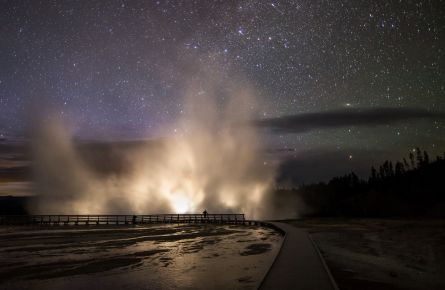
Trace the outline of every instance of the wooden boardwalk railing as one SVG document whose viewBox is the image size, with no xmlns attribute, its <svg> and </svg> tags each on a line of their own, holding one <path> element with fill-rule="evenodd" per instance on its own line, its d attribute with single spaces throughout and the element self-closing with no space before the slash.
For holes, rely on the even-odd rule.
<svg viewBox="0 0 445 290">
<path fill-rule="evenodd" d="M 246 221 L 244 215 L 245 214 L 208 214 L 205 216 L 202 214 L 158 214 L 154 215 L 6 215 L 0 216 L 0 225 L 113 225 L 163 223 L 210 223 L 233 224 L 251 224 L 252 221 Z"/>
</svg>

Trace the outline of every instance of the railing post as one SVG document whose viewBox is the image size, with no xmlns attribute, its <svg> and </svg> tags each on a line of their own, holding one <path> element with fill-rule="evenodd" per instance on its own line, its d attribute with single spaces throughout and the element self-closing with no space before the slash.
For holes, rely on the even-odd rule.
<svg viewBox="0 0 445 290">
<path fill-rule="evenodd" d="M 54 225 L 61 225 L 59 224 L 69 225 L 72 223 L 76 225 L 82 224 L 83 225 L 88 225 L 92 222 L 98 225 L 105 224 L 113 224 L 113 218 L 116 225 L 123 223 L 128 224 L 131 222 L 132 224 L 159 223 L 210 223 L 241 224 L 245 225 L 250 224 L 257 224 L 254 221 L 246 220 L 245 214 L 238 213 L 226 214 L 218 213 L 205 215 L 201 214 L 181 214 L 178 213 L 174 214 L 142 215 L 137 216 L 133 215 L 52 215 L 47 215 L 5 216 L 0 216 L 0 224 L 29 224 Z"/>
</svg>

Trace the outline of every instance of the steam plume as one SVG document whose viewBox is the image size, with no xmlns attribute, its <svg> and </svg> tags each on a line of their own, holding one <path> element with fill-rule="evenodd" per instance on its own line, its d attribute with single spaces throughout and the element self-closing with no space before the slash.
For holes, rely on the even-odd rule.
<svg viewBox="0 0 445 290">
<path fill-rule="evenodd" d="M 273 170 L 269 167 L 265 167 L 258 155 L 261 149 L 254 127 L 234 125 L 250 119 L 254 100 L 252 92 L 246 87 L 235 84 L 212 80 L 205 83 L 201 82 L 188 83 L 185 92 L 185 116 L 172 126 L 164 129 L 168 132 L 177 131 L 177 137 L 169 138 L 154 145 L 137 146 L 121 150 L 114 148 L 108 158 L 95 160 L 97 154 L 89 158 L 72 139 L 60 120 L 53 119 L 42 126 L 34 147 L 36 192 L 39 197 L 31 209 L 37 213 L 95 214 L 116 213 L 129 213 L 144 214 L 168 212 L 179 213 L 201 212 L 205 207 L 210 213 L 229 212 L 244 212 L 251 218 L 258 218 L 266 214 L 264 199 L 273 179 Z M 107 162 L 111 165 L 115 159 L 119 159 L 125 169 L 103 174 L 99 171 L 97 162 Z"/>
</svg>

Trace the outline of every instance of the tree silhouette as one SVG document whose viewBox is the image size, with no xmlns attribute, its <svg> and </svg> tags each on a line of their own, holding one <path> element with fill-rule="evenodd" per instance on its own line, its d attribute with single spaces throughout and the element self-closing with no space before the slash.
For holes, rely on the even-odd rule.
<svg viewBox="0 0 445 290">
<path fill-rule="evenodd" d="M 428 164 L 429 162 L 429 156 L 427 152 L 425 151 L 423 151 L 423 156 L 424 154 L 423 160 L 424 164 Z"/>
<path fill-rule="evenodd" d="M 416 153 L 417 167 L 419 167 L 423 165 L 423 158 L 421 150 L 417 147 L 415 150 Z"/>
<path fill-rule="evenodd" d="M 415 164 L 414 159 L 414 155 L 411 151 L 409 154 L 409 157 L 411 165 L 411 169 L 414 169 L 416 167 Z"/>
<path fill-rule="evenodd" d="M 409 165 L 405 157 L 403 159 L 403 163 L 407 171 L 408 169 L 409 171 Z"/>
<path fill-rule="evenodd" d="M 400 176 L 405 172 L 403 163 L 402 163 L 398 161 L 396 163 L 395 170 L 395 174 L 396 176 Z"/>
<path fill-rule="evenodd" d="M 392 161 L 387 160 L 377 167 L 372 166 L 368 181 L 361 180 L 354 172 L 338 177 L 334 177 L 327 183 L 323 183 L 304 185 L 292 192 L 301 197 L 311 209 L 313 215 L 326 216 L 365 216 L 374 217 L 397 216 L 417 216 L 421 215 L 445 217 L 445 193 L 443 189 L 445 181 L 443 177 L 445 170 L 445 157 L 437 156 L 435 161 L 431 162 L 428 153 L 417 148 L 413 151 L 409 152 L 410 166 L 405 158 L 401 161 L 396 161 L 394 167 Z"/>
<path fill-rule="evenodd" d="M 371 168 L 371 175 L 370 180 L 371 178 L 370 182 L 375 182 L 377 179 L 378 178 L 376 169 L 375 169 L 373 165 Z"/>
</svg>

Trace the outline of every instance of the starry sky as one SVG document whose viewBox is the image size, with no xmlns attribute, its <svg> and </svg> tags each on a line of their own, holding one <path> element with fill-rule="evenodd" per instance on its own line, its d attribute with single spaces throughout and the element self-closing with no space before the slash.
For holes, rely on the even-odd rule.
<svg viewBox="0 0 445 290">
<path fill-rule="evenodd" d="M 155 138 L 176 133 L 159 130 L 188 112 L 183 103 L 184 79 L 192 67 L 211 66 L 223 78 L 229 79 L 240 76 L 254 88 L 260 107 L 253 113 L 269 149 L 264 160 L 291 159 L 294 164 L 310 164 L 333 170 L 324 170 L 330 175 L 349 169 L 369 171 L 369 166 L 388 158 L 400 158 L 417 145 L 437 155 L 445 150 L 445 102 L 444 43 L 445 13 L 440 1 L 362 1 L 358 0 L 330 1 L 305 0 L 297 1 L 10 1 L 1 0 L 0 6 L 0 137 L 2 141 L 20 138 L 25 135 L 30 113 L 50 108 L 62 118 L 75 125 L 77 138 L 116 140 Z M 318 179 L 325 176 L 314 173 Z"/>
</svg>

